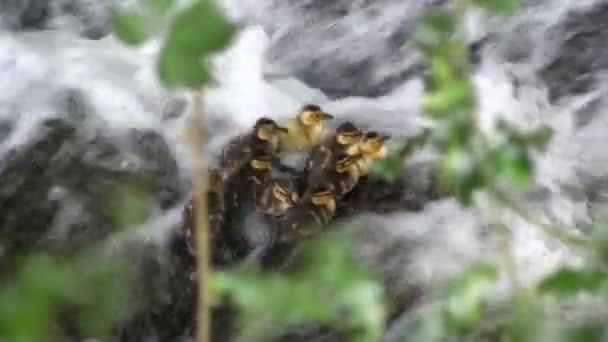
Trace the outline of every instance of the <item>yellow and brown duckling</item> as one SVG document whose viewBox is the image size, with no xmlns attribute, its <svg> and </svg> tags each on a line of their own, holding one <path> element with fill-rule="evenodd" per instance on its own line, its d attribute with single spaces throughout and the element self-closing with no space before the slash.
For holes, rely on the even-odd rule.
<svg viewBox="0 0 608 342">
<path fill-rule="evenodd" d="M 367 176 L 369 174 L 370 166 L 374 161 L 385 158 L 387 155 L 387 148 L 385 142 L 390 139 L 390 136 L 386 134 L 381 134 L 375 131 L 368 131 L 359 144 L 358 149 L 362 156 L 362 159 L 358 163 L 361 177 Z"/>
<path fill-rule="evenodd" d="M 216 169 L 212 168 L 208 170 L 208 177 L 207 200 L 209 224 L 209 231 L 212 238 L 216 236 L 220 233 L 225 220 L 225 212 L 224 183 L 220 171 Z M 194 235 L 195 223 L 193 207 L 193 200 L 191 199 L 186 206 L 183 213 L 183 220 L 182 225 L 184 232 L 186 244 L 190 253 L 195 254 L 195 240 Z"/>
<path fill-rule="evenodd" d="M 256 210 L 266 215 L 275 216 L 275 217 L 284 215 L 287 211 L 295 206 L 299 200 L 299 196 L 292 182 L 285 178 L 280 178 L 276 179 L 270 179 L 267 183 L 255 186 L 254 193 L 254 199 L 256 207 Z"/>
<path fill-rule="evenodd" d="M 273 156 L 270 150 L 265 146 L 257 146 L 252 148 L 249 161 L 227 180 L 227 194 L 229 198 L 229 202 L 230 208 L 235 208 L 252 202 L 255 189 L 261 187 L 268 183 L 272 175 L 272 164 Z"/>
<path fill-rule="evenodd" d="M 287 152 L 303 150 L 315 144 L 324 137 L 325 133 L 324 121 L 331 120 L 335 117 L 325 112 L 318 105 L 307 105 L 302 108 L 294 119 L 289 120 L 286 125 L 288 133 L 280 136 L 280 152 Z"/>
<path fill-rule="evenodd" d="M 333 184 L 329 182 L 320 182 L 311 189 L 310 195 L 303 197 L 296 207 L 289 210 L 281 222 L 281 229 L 279 233 L 279 242 L 292 242 L 307 238 L 318 233 L 333 219 L 336 209 L 336 196 Z"/>
<path fill-rule="evenodd" d="M 307 182 L 315 178 L 320 174 L 328 170 L 331 170 L 335 161 L 337 155 L 342 154 L 353 155 L 358 153 L 359 143 L 363 134 L 362 131 L 351 122 L 348 121 L 338 126 L 334 135 L 321 143 L 314 147 L 306 163 L 305 168 L 307 175 Z"/>
<path fill-rule="evenodd" d="M 334 169 L 319 177 L 326 177 L 326 181 L 331 182 L 334 186 L 336 198 L 340 199 L 355 188 L 361 177 L 359 166 L 360 161 L 363 159 L 363 155 L 357 154 L 352 155 L 345 152 L 338 154 L 334 165 Z M 318 180 L 313 180 L 313 182 L 318 182 Z"/>
<path fill-rule="evenodd" d="M 266 149 L 271 154 L 275 154 L 278 150 L 279 143 L 281 135 L 287 134 L 287 129 L 278 125 L 274 120 L 264 117 L 257 120 L 253 128 L 253 132 L 244 136 L 240 136 L 235 138 L 229 143 L 227 148 L 222 153 L 220 164 L 229 177 L 237 173 L 240 168 L 246 165 L 252 159 L 252 151 L 255 149 Z"/>
</svg>

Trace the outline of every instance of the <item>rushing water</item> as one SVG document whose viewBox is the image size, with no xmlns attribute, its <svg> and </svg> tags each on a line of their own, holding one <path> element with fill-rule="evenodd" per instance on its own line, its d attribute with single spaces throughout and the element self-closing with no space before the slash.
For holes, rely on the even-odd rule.
<svg viewBox="0 0 608 342">
<path fill-rule="evenodd" d="M 606 176 L 608 156 L 605 114 L 599 108 L 591 123 L 581 128 L 576 127 L 576 116 L 580 110 L 603 94 L 608 83 L 602 81 L 591 91 L 575 96 L 566 96 L 553 105 L 548 100 L 548 90 L 535 73 L 560 51 L 556 48 L 564 37 L 555 34 L 554 27 L 573 7 L 582 8 L 596 1 L 536 1 L 515 19 L 489 18 L 476 11 L 467 18 L 467 27 L 474 39 L 491 33 L 497 34 L 483 50 L 482 59 L 474 78 L 479 97 L 481 123 L 485 128 L 498 113 L 526 128 L 544 123 L 552 125 L 556 133 L 546 155 L 538 156 L 537 190 L 524 203 L 538 215 L 574 226 L 590 222 L 589 201 L 583 192 L 593 178 Z M 42 118 L 54 115 L 52 104 L 54 91 L 62 87 L 81 89 L 89 99 L 96 112 L 108 122 L 108 131 L 122 132 L 131 127 L 150 128 L 162 133 L 169 142 L 184 171 L 189 170 L 189 150 L 177 139 L 188 123 L 186 114 L 172 120 L 162 115 L 170 98 L 155 79 L 154 56 L 160 44 L 152 42 L 138 49 L 125 47 L 110 36 L 97 41 L 85 40 L 68 33 L 49 31 L 26 33 L 4 32 L 0 37 L 0 119 L 18 123 L 15 132 L 0 144 L 0 153 L 26 142 L 36 134 L 36 125 Z M 264 61 L 263 54 L 270 41 L 262 27 L 253 25 L 244 29 L 230 49 L 215 60 L 220 87 L 207 91 L 205 101 L 211 125 L 210 151 L 214 152 L 232 135 L 245 131 L 261 115 L 283 119 L 293 114 L 305 101 L 318 103 L 341 120 L 351 119 L 365 127 L 373 127 L 398 135 L 409 135 L 422 124 L 417 107 L 422 91 L 420 79 L 409 80 L 388 94 L 374 99 L 355 97 L 330 100 L 319 91 L 308 87 L 293 77 L 276 77 L 270 82 L 262 78 L 262 71 L 273 67 Z M 428 284 L 441 280 L 475 260 L 495 255 L 495 244 L 483 240 L 483 212 L 462 209 L 452 199 L 430 204 L 422 213 L 398 213 L 385 216 L 365 215 L 362 227 L 371 239 L 363 246 L 363 252 L 375 255 L 394 240 L 412 241 L 407 256 L 392 256 L 381 266 L 395 275 L 396 282 L 420 281 Z M 529 283 L 562 262 L 577 262 L 577 256 L 560 244 L 543 236 L 538 229 L 515 217 L 504 215 L 514 233 L 514 249 L 522 279 Z M 174 209 L 151 221 L 155 231 L 164 232 L 173 227 L 179 216 Z M 246 2 L 237 7 L 236 3 L 226 1 L 236 16 L 249 9 Z"/>
</svg>

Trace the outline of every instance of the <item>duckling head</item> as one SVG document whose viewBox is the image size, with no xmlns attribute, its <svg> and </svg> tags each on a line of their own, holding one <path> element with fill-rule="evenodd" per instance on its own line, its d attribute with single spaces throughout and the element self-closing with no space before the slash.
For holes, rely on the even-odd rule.
<svg viewBox="0 0 608 342">
<path fill-rule="evenodd" d="M 363 157 L 363 155 L 359 153 L 353 155 L 345 153 L 342 153 L 337 156 L 336 167 L 336 172 L 341 173 L 347 172 L 358 165 L 358 163 Z"/>
<path fill-rule="evenodd" d="M 254 170 L 271 170 L 272 166 L 272 155 L 268 149 L 262 148 L 255 148 L 252 152 L 252 157 L 249 164 Z"/>
<path fill-rule="evenodd" d="M 293 184 L 289 180 L 285 179 L 279 179 L 272 183 L 272 188 L 273 196 L 283 203 L 287 204 L 288 207 L 294 207 L 299 199 L 298 193 L 295 190 Z"/>
<path fill-rule="evenodd" d="M 316 206 L 328 206 L 335 202 L 336 198 L 334 185 L 329 182 L 323 182 L 316 185 L 312 188 L 312 193 L 311 202 Z"/>
<path fill-rule="evenodd" d="M 330 120 L 334 119 L 334 116 L 327 113 L 322 110 L 319 106 L 315 105 L 305 105 L 300 111 L 297 117 L 299 122 L 304 126 L 317 126 L 321 125 L 323 120 Z"/>
<path fill-rule="evenodd" d="M 341 124 L 336 130 L 336 140 L 339 144 L 347 146 L 353 145 L 358 143 L 363 135 L 362 131 L 351 122 L 347 120 L 347 122 Z"/>
<path fill-rule="evenodd" d="M 385 134 L 381 134 L 375 131 L 370 131 L 365 134 L 360 145 L 360 150 L 363 155 L 370 156 L 376 155 L 382 152 L 385 148 L 385 142 L 390 139 L 390 136 Z"/>
<path fill-rule="evenodd" d="M 208 190 L 211 192 L 222 192 L 223 188 L 223 179 L 221 174 L 219 170 L 215 168 L 210 168 L 208 171 Z"/>
<path fill-rule="evenodd" d="M 287 128 L 280 126 L 273 120 L 266 117 L 262 117 L 256 121 L 254 127 L 254 131 L 256 135 L 259 139 L 269 141 L 276 137 L 280 134 L 287 133 Z"/>
</svg>

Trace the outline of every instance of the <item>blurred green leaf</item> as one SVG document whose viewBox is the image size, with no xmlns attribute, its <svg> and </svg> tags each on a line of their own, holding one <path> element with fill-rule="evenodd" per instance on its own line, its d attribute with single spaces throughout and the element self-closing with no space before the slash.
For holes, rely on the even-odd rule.
<svg viewBox="0 0 608 342">
<path fill-rule="evenodd" d="M 236 32 L 236 27 L 227 20 L 226 20 L 221 11 L 212 0 L 199 0 L 189 8 L 180 13 L 174 20 L 168 39 L 166 47 L 178 50 L 171 52 L 177 55 L 185 55 L 190 56 L 194 59 L 202 57 L 207 54 L 213 53 L 223 49 L 228 46 Z"/>
<path fill-rule="evenodd" d="M 546 319 L 543 309 L 534 299 L 535 298 L 525 295 L 515 295 L 513 299 L 510 316 L 506 323 L 507 324 L 506 331 L 509 337 L 512 342 L 532 342 L 541 341 L 540 336 L 543 334 L 544 326 Z"/>
<path fill-rule="evenodd" d="M 399 155 L 392 155 L 388 157 L 377 161 L 371 164 L 370 169 L 370 173 L 373 178 L 382 180 L 388 182 L 392 182 L 396 180 L 399 176 L 401 174 L 403 162 Z"/>
<path fill-rule="evenodd" d="M 604 217 L 594 217 L 595 224 L 594 225 L 594 229 L 592 235 L 592 240 L 595 246 L 595 250 L 596 256 L 604 265 L 608 265 L 608 218 Z"/>
<path fill-rule="evenodd" d="M 112 26 L 114 34 L 121 40 L 126 43 L 132 45 L 138 45 L 144 42 L 148 37 L 150 33 L 150 23 L 148 18 L 140 14 L 126 13 L 119 13 L 115 11 L 112 15 Z"/>
<path fill-rule="evenodd" d="M 498 12 L 513 12 L 520 8 L 522 0 L 472 0 L 472 3 L 487 10 Z"/>
<path fill-rule="evenodd" d="M 542 294 L 555 294 L 562 297 L 569 297 L 581 292 L 592 292 L 596 291 L 606 284 L 608 278 L 606 273 L 600 271 L 588 269 L 575 269 L 564 267 L 543 279 L 538 285 L 537 290 Z"/>
<path fill-rule="evenodd" d="M 569 342 L 605 342 L 608 338 L 608 331 L 606 328 L 605 322 L 584 322 L 569 327 L 563 336 L 563 339 L 560 341 Z"/>
<path fill-rule="evenodd" d="M 26 260 L 11 284 L 4 284 L 0 289 L 0 339 L 5 338 L 9 341 L 36 341 L 53 340 L 51 332 L 58 311 L 62 305 L 75 305 L 80 309 L 79 316 L 88 320 L 84 325 L 85 331 L 99 335 L 109 332 L 110 325 L 118 317 L 117 312 L 124 311 L 123 305 L 124 301 L 115 297 L 120 290 L 121 294 L 127 287 L 123 277 L 117 272 L 123 268 L 115 259 L 109 260 L 91 254 L 92 258 L 81 257 L 69 262 L 55 260 L 46 255 L 33 255 Z M 108 286 L 111 282 L 116 287 Z"/>
<path fill-rule="evenodd" d="M 436 84 L 443 85 L 450 85 L 454 83 L 458 80 L 458 75 L 454 67 L 449 63 L 447 59 L 441 56 L 435 56 L 431 57 L 430 64 L 432 72 L 432 78 Z"/>
<path fill-rule="evenodd" d="M 527 143 L 532 147 L 540 151 L 544 151 L 548 143 L 554 134 L 553 130 L 549 127 L 542 127 L 529 134 L 527 134 L 526 139 Z"/>
<path fill-rule="evenodd" d="M 162 14 L 168 10 L 169 10 L 172 4 L 173 4 L 173 0 L 146 0 L 146 2 L 147 6 L 155 12 L 158 13 Z"/>
<path fill-rule="evenodd" d="M 441 162 L 440 185 L 444 188 L 450 189 L 454 194 L 461 204 L 467 206 L 471 204 L 474 192 L 481 187 L 485 185 L 486 179 L 477 162 L 474 157 L 467 150 L 456 147 L 452 147 L 446 154 Z"/>
<path fill-rule="evenodd" d="M 132 182 L 128 179 L 121 182 L 108 194 L 107 202 L 107 208 L 104 208 L 112 219 L 115 228 L 124 228 L 142 223 L 147 219 L 150 212 L 150 208 L 153 203 L 154 195 L 151 187 L 145 184 L 141 184 L 136 182 Z"/>
<path fill-rule="evenodd" d="M 498 173 L 506 175 L 513 181 L 522 187 L 529 185 L 533 170 L 533 162 L 528 154 L 526 147 L 514 141 L 509 141 L 509 142 L 489 151 L 484 164 L 487 166 L 491 173 Z"/>
<path fill-rule="evenodd" d="M 207 83 L 211 77 L 209 71 L 200 59 L 187 55 L 181 54 L 178 50 L 166 46 L 161 53 L 158 64 L 158 71 L 160 79 L 168 86 L 175 87 L 184 86 L 188 88 L 196 89 Z"/>
<path fill-rule="evenodd" d="M 422 102 L 422 110 L 435 116 L 440 116 L 464 109 L 472 110 L 474 104 L 473 99 L 473 95 L 471 86 L 468 80 L 462 80 L 443 86 L 440 83 L 437 90 L 425 96 Z"/>
<path fill-rule="evenodd" d="M 497 276 L 497 269 L 493 264 L 481 263 L 474 266 L 469 270 L 451 282 L 450 286 L 446 294 L 446 304 L 444 313 L 447 325 L 452 330 L 460 332 L 469 330 L 478 325 L 482 316 L 482 301 L 489 292 Z"/>
<path fill-rule="evenodd" d="M 348 333 L 358 332 L 352 339 L 368 341 L 377 340 L 381 334 L 384 321 L 383 289 L 381 284 L 361 268 L 352 258 L 352 252 L 349 239 L 340 234 L 328 234 L 318 239 L 313 239 L 307 244 L 290 273 L 283 275 L 262 271 L 251 265 L 245 265 L 237 269 L 216 274 L 213 281 L 214 290 L 221 294 L 226 294 L 243 310 L 244 316 L 253 320 L 243 319 L 244 329 L 251 334 L 259 334 L 267 340 L 283 326 L 313 321 L 329 324 Z M 259 319 L 259 312 L 264 312 L 263 323 Z"/>
<path fill-rule="evenodd" d="M 412 37 L 417 44 L 423 48 L 430 47 L 435 47 L 439 46 L 453 34 L 456 29 L 456 22 L 449 12 L 439 9 L 429 10 L 425 15 L 421 17 L 413 32 Z"/>
</svg>

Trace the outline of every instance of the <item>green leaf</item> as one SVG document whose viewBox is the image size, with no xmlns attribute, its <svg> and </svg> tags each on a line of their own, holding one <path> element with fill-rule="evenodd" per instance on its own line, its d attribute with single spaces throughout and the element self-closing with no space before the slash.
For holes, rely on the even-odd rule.
<svg viewBox="0 0 608 342">
<path fill-rule="evenodd" d="M 525 187 L 529 184 L 533 170 L 533 162 L 526 149 L 526 147 L 515 141 L 510 141 L 499 147 L 489 151 L 484 164 L 490 171 L 487 173 L 501 174 L 505 175 L 521 187 Z"/>
<path fill-rule="evenodd" d="M 608 337 L 608 331 L 604 323 L 594 322 L 585 322 L 583 323 L 568 327 L 564 335 L 563 341 L 568 342 L 598 342 L 605 341 Z"/>
<path fill-rule="evenodd" d="M 513 12 L 519 9 L 521 5 L 522 0 L 472 0 L 472 3 L 487 10 L 497 12 Z"/>
<path fill-rule="evenodd" d="M 252 265 L 244 265 L 235 269 L 215 274 L 212 284 L 214 291 L 228 295 L 239 307 L 243 319 L 244 329 L 247 333 L 247 340 L 272 340 L 271 335 L 278 329 L 287 325 L 316 321 L 334 326 L 350 336 L 352 341 L 378 341 L 382 333 L 384 324 L 383 287 L 352 258 L 351 240 L 342 234 L 330 232 L 324 236 L 311 240 L 304 244 L 302 252 L 286 274 L 280 274 L 262 271 Z M 264 312 L 263 318 L 259 315 Z"/>
<path fill-rule="evenodd" d="M 181 54 L 179 50 L 169 46 L 165 46 L 161 52 L 158 63 L 158 73 L 161 80 L 164 84 L 170 87 L 180 87 L 182 86 L 193 89 L 197 89 L 207 83 L 211 78 L 209 71 L 206 67 L 197 57 Z"/>
<path fill-rule="evenodd" d="M 471 204 L 474 192 L 486 183 L 485 177 L 474 156 L 467 151 L 456 146 L 449 147 L 449 151 L 445 156 L 441 162 L 441 176 L 442 184 L 450 189 L 454 194 L 461 204 L 467 206 Z"/>
<path fill-rule="evenodd" d="M 457 73 L 454 67 L 450 64 L 446 58 L 440 56 L 436 56 L 432 58 L 430 65 L 431 65 L 432 75 L 434 81 L 439 87 L 452 84 L 457 81 L 458 77 Z"/>
<path fill-rule="evenodd" d="M 148 18 L 138 14 L 122 13 L 114 12 L 112 16 L 112 26 L 114 34 L 122 41 L 130 45 L 138 45 L 144 42 L 148 37 L 150 33 L 150 28 Z"/>
<path fill-rule="evenodd" d="M 168 10 L 171 6 L 173 2 L 173 0 L 146 0 L 147 6 L 152 10 L 157 13 L 162 14 Z"/>
<path fill-rule="evenodd" d="M 543 309 L 532 297 L 525 295 L 515 295 L 513 302 L 510 317 L 506 323 L 506 332 L 511 341 L 516 342 L 532 342 L 541 341 L 543 340 L 538 338 L 544 333 L 546 318 Z"/>
<path fill-rule="evenodd" d="M 594 215 L 594 229 L 592 235 L 592 240 L 595 246 L 594 250 L 597 258 L 605 265 L 608 265 L 608 218 L 605 217 L 606 213 L 600 213 L 603 215 Z"/>
<path fill-rule="evenodd" d="M 554 134 L 553 130 L 549 127 L 541 127 L 533 132 L 526 135 L 526 142 L 532 147 L 540 151 L 544 151 L 549 141 L 550 141 Z"/>
<path fill-rule="evenodd" d="M 444 312 L 445 318 L 448 325 L 452 330 L 460 332 L 468 330 L 474 327 L 480 322 L 482 315 L 481 309 L 482 301 L 489 292 L 498 274 L 496 267 L 493 264 L 481 263 L 476 265 L 452 282 L 446 294 L 446 304 Z"/>
<path fill-rule="evenodd" d="M 453 34 L 456 29 L 456 23 L 453 17 L 445 10 L 436 9 L 428 12 L 428 13 L 421 17 L 413 32 L 412 39 L 422 47 L 438 47 Z"/>
<path fill-rule="evenodd" d="M 580 292 L 594 292 L 604 286 L 608 278 L 606 273 L 597 270 L 585 269 L 575 269 L 564 267 L 545 278 L 539 283 L 537 290 L 542 294 L 555 294 L 562 297 L 567 297 L 572 296 Z"/>
<path fill-rule="evenodd" d="M 370 167 L 370 173 L 373 178 L 382 180 L 388 182 L 394 182 L 398 178 L 401 173 L 403 163 L 401 159 L 397 156 L 394 155 L 374 162 Z"/>
<path fill-rule="evenodd" d="M 447 85 L 437 84 L 437 90 L 425 96 L 422 102 L 422 107 L 424 111 L 435 116 L 445 115 L 455 111 L 465 109 L 472 110 L 474 106 L 472 89 L 468 80 L 461 80 Z"/>
<path fill-rule="evenodd" d="M 177 49 L 176 54 L 186 55 L 194 57 L 199 57 L 216 52 L 225 48 L 229 45 L 236 31 L 236 27 L 225 19 L 220 9 L 210 0 L 199 0 L 193 5 L 179 14 L 174 21 L 168 39 L 168 46 Z"/>
</svg>

